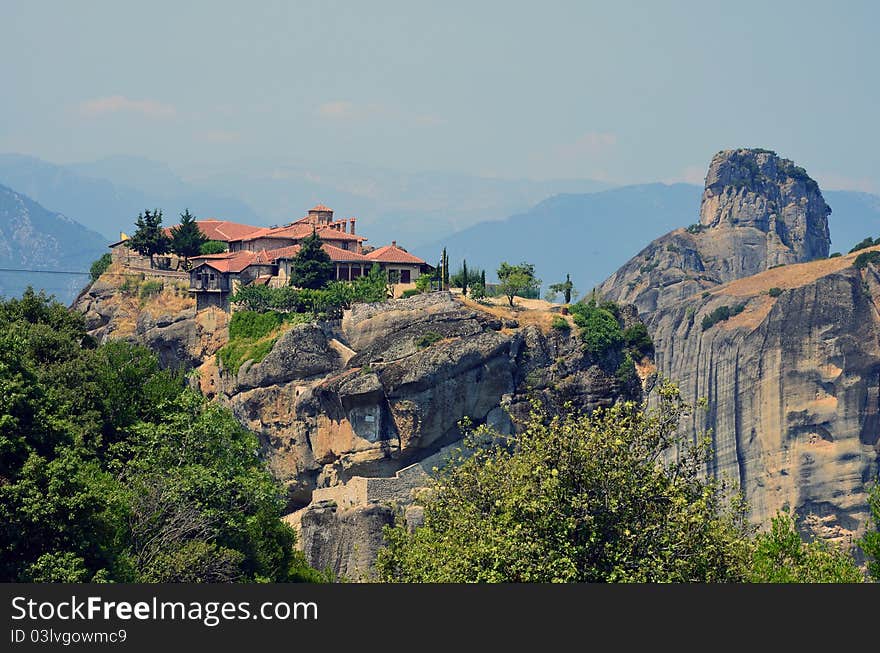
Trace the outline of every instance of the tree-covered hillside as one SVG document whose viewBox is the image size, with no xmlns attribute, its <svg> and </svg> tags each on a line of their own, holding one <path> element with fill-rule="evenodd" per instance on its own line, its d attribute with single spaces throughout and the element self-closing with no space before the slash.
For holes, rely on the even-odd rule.
<svg viewBox="0 0 880 653">
<path fill-rule="evenodd" d="M 280 490 L 259 459 L 257 438 L 238 424 L 229 411 L 186 388 L 184 377 L 160 369 L 156 357 L 148 350 L 122 341 L 98 346 L 84 331 L 82 317 L 30 290 L 22 298 L 0 302 L 0 580 L 87 582 L 269 581 L 320 580 L 322 576 L 306 566 L 294 548 L 295 532 L 280 520 L 282 505 Z"/>
</svg>

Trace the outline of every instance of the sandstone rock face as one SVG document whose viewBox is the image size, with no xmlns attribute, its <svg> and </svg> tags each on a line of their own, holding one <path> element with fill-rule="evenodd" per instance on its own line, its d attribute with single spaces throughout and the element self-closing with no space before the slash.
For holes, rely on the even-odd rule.
<svg viewBox="0 0 880 653">
<path fill-rule="evenodd" d="M 337 577 L 352 581 L 367 580 L 373 576 L 374 563 L 378 552 L 384 545 L 382 530 L 384 526 L 395 524 L 395 512 L 390 506 L 378 502 L 342 509 L 330 502 L 323 502 L 306 508 L 296 517 L 294 524 L 300 534 L 303 550 L 313 567 L 322 570 L 331 569 Z"/>
<path fill-rule="evenodd" d="M 414 471 L 420 462 L 433 461 L 440 451 L 461 439 L 460 420 L 465 417 L 508 431 L 512 428 L 511 418 L 526 415 L 533 396 L 553 406 L 569 399 L 588 409 L 613 403 L 620 395 L 638 399 L 638 389 L 622 388 L 614 375 L 618 360 L 592 361 L 584 352 L 576 335 L 554 330 L 546 334 L 534 325 L 507 327 L 495 316 L 467 307 L 448 293 L 432 293 L 381 304 L 354 306 L 338 325 L 299 325 L 284 334 L 261 363 L 245 363 L 234 376 L 208 362 L 200 368 L 203 389 L 229 405 L 240 422 L 261 436 L 270 470 L 288 488 L 288 506 L 301 530 L 301 545 L 314 565 L 346 576 L 356 562 L 360 574 L 371 571 L 360 563 L 377 536 L 349 535 L 348 530 L 385 522 L 365 507 L 374 502 L 404 506 L 413 499 Z M 330 497 L 338 499 L 338 510 L 319 503 Z M 349 545 L 359 543 L 356 556 Z"/>
<path fill-rule="evenodd" d="M 654 338 L 658 371 L 678 382 L 688 399 L 708 398 L 708 411 L 697 411 L 687 428 L 693 436 L 711 432 L 714 455 L 707 472 L 738 482 L 749 501 L 752 519 L 765 524 L 780 509 L 794 509 L 806 534 L 848 543 L 865 528 L 867 518 L 866 483 L 876 478 L 880 456 L 880 323 L 875 302 L 880 298 L 880 281 L 874 269 L 861 273 L 851 266 L 853 256 L 772 270 L 719 288 L 705 298 L 698 296 L 654 312 L 647 325 Z M 718 307 L 744 305 L 742 313 L 703 330 L 702 318 Z M 778 298 L 768 295 L 769 288 L 781 288 Z"/>
<path fill-rule="evenodd" d="M 608 279 L 601 288 L 607 298 L 635 303 L 655 343 L 657 372 L 677 382 L 688 400 L 708 399 L 708 411 L 698 412 L 686 427 L 694 438 L 711 431 L 715 454 L 707 472 L 737 481 L 747 496 L 754 520 L 765 523 L 781 508 L 795 509 L 807 534 L 847 542 L 863 530 L 867 517 L 865 484 L 876 476 L 878 461 L 878 403 L 880 399 L 880 334 L 875 301 L 879 287 L 874 269 L 861 273 L 851 266 L 855 255 L 803 263 L 828 256 L 827 207 L 815 182 L 792 163 L 763 150 L 734 150 L 716 154 L 707 174 L 698 227 L 678 230 L 657 239 Z M 703 329 L 703 318 L 719 307 L 744 308 L 738 315 Z"/>
<path fill-rule="evenodd" d="M 587 410 L 609 405 L 619 398 L 640 399 L 641 387 L 622 387 L 614 375 L 623 355 L 617 352 L 594 361 L 584 352 L 577 333 L 548 328 L 549 315 L 543 328 L 470 307 L 446 291 L 370 305 L 356 305 L 337 323 L 298 324 L 282 334 L 262 362 L 245 361 L 235 374 L 222 368 L 214 354 L 225 341 L 227 314 L 214 309 L 163 315 L 149 307 L 119 300 L 117 287 L 95 285 L 81 297 L 77 307 L 86 315 L 93 336 L 101 340 L 122 337 L 151 347 L 165 366 L 197 369 L 194 382 L 207 397 L 226 403 L 241 423 L 259 435 L 270 472 L 287 488 L 289 519 L 300 531 L 300 544 L 314 566 L 350 579 L 371 575 L 375 554 L 381 544 L 381 527 L 406 511 L 434 468 L 443 464 L 450 447 L 462 438 L 459 422 L 466 417 L 510 433 L 516 419 L 527 416 L 534 398 L 553 408 L 569 400 Z M 626 327 L 639 319 L 634 307 L 621 311 Z"/>
<path fill-rule="evenodd" d="M 774 266 L 808 261 L 828 256 L 830 241 L 827 218 L 831 210 L 825 202 L 817 185 L 803 169 L 769 151 L 742 149 L 719 152 L 713 159 L 708 170 L 700 211 L 700 222 L 687 229 L 679 229 L 655 240 L 607 280 L 600 288 L 603 295 L 618 302 L 635 304 L 643 315 L 722 283 L 759 273 Z"/>
</svg>

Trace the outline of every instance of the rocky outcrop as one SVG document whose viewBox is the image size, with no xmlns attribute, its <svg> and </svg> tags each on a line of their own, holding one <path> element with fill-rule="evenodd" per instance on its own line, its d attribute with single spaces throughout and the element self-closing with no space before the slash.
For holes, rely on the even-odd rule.
<svg viewBox="0 0 880 653">
<path fill-rule="evenodd" d="M 270 470 L 288 488 L 288 506 L 301 530 L 301 543 L 313 563 L 323 569 L 329 561 L 324 539 L 333 540 L 332 569 L 343 576 L 355 564 L 346 542 L 359 542 L 361 556 L 370 539 L 333 534 L 372 521 L 375 512 L 349 512 L 381 499 L 380 504 L 402 507 L 413 500 L 413 475 L 408 471 L 463 437 L 459 421 L 468 416 L 475 424 L 488 423 L 509 433 L 513 418 L 526 414 L 534 397 L 554 406 L 570 399 L 587 410 L 616 401 L 621 396 L 638 399 L 640 388 L 622 387 L 614 375 L 619 356 L 593 361 L 584 351 L 575 333 L 519 324 L 467 306 L 448 293 L 432 293 L 380 304 L 354 306 L 339 323 L 297 325 L 282 335 L 262 363 L 245 363 L 234 376 L 208 360 L 200 369 L 203 390 L 227 403 L 241 422 L 261 436 Z M 335 496 L 341 504 L 331 510 L 322 502 Z M 358 503 L 341 499 L 360 496 Z"/>
<path fill-rule="evenodd" d="M 709 166 L 698 225 L 672 232 L 650 244 L 601 286 L 607 298 L 636 303 L 653 339 L 657 372 L 677 382 L 688 400 L 708 399 L 708 410 L 697 412 L 686 428 L 694 439 L 710 433 L 714 454 L 706 473 L 738 482 L 748 500 L 753 521 L 766 524 L 778 510 L 794 508 L 807 535 L 848 542 L 865 527 L 867 513 L 865 485 L 877 475 L 880 392 L 880 328 L 877 309 L 880 285 L 873 267 L 862 273 L 852 266 L 854 255 L 828 259 L 828 208 L 816 183 L 794 164 L 762 149 L 719 152 Z"/>
<path fill-rule="evenodd" d="M 190 369 L 202 364 L 205 359 L 214 354 L 225 341 L 225 328 L 228 323 L 228 315 L 221 310 L 207 310 L 197 314 L 194 301 L 177 279 L 158 277 L 150 281 L 163 283 L 160 291 L 142 299 L 138 290 L 141 280 L 133 281 L 130 289 L 119 279 L 125 275 L 114 273 L 103 276 L 82 291 L 71 308 L 83 314 L 88 333 L 99 342 L 114 340 L 125 340 L 146 346 L 156 353 L 162 366 L 166 368 Z"/>
<path fill-rule="evenodd" d="M 699 222 L 656 239 L 622 267 L 599 288 L 603 296 L 619 302 L 635 304 L 642 316 L 723 283 L 762 272 L 775 266 L 808 261 L 828 256 L 830 241 L 827 220 L 831 210 L 825 202 L 818 186 L 803 169 L 767 150 L 741 149 L 718 152 L 709 166 L 701 205 Z"/>
<path fill-rule="evenodd" d="M 779 509 L 795 509 L 807 534 L 848 543 L 864 529 L 867 519 L 866 484 L 878 475 L 880 425 L 880 278 L 872 267 L 863 273 L 851 266 L 853 256 L 779 268 L 716 288 L 706 298 L 699 295 L 659 310 L 650 317 L 647 325 L 654 338 L 658 371 L 678 383 L 689 399 L 708 398 L 708 410 L 696 412 L 688 427 L 694 437 L 709 432 L 715 454 L 706 471 L 738 482 L 749 502 L 753 520 L 765 524 Z M 744 307 L 740 314 L 714 324 L 704 319 L 721 306 Z"/>
<path fill-rule="evenodd" d="M 411 503 L 434 469 L 442 465 L 450 448 L 462 439 L 462 418 L 510 432 L 519 418 L 527 416 L 535 399 L 553 408 L 569 400 L 586 411 L 611 404 L 620 398 L 640 399 L 641 386 L 619 381 L 615 374 L 624 356 L 617 350 L 593 360 L 574 331 L 550 328 L 555 313 L 534 310 L 516 313 L 466 302 L 444 291 L 376 304 L 356 304 L 340 321 L 294 325 L 281 334 L 261 362 L 245 361 L 236 371 L 225 370 L 215 355 L 226 335 L 226 313 L 210 308 L 197 313 L 188 306 L 173 314 L 161 310 L 173 297 L 144 303 L 112 286 L 98 283 L 83 294 L 76 306 L 84 313 L 92 335 L 99 340 L 125 338 L 152 347 L 166 367 L 196 368 L 192 380 L 205 395 L 228 405 L 241 423 L 259 435 L 268 468 L 287 490 L 288 520 L 300 530 L 300 544 L 313 565 L 350 579 L 370 574 L 381 539 L 382 526 L 405 514 L 414 515 Z M 621 319 L 625 327 L 639 320 L 634 308 L 621 308 Z"/>
</svg>

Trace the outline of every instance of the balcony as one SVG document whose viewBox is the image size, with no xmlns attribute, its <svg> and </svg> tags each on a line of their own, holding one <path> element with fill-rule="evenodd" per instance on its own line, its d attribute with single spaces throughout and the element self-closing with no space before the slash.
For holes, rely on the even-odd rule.
<svg viewBox="0 0 880 653">
<path fill-rule="evenodd" d="M 204 277 L 191 277 L 189 291 L 192 292 L 215 292 L 220 293 L 225 292 L 229 292 L 230 287 L 228 278 L 223 277 L 212 279 Z"/>
</svg>

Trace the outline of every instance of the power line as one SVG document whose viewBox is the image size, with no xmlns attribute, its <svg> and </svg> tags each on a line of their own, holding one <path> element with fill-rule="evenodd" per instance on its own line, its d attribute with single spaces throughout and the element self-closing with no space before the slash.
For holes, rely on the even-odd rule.
<svg viewBox="0 0 880 653">
<path fill-rule="evenodd" d="M 50 270 L 18 269 L 16 268 L 0 268 L 0 272 L 13 272 L 34 273 L 57 274 L 76 275 L 89 276 L 90 272 L 78 271 Z"/>
</svg>

